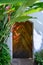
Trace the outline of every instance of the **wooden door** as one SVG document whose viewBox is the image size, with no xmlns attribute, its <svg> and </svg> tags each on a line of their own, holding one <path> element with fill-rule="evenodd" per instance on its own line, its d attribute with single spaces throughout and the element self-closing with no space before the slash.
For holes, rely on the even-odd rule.
<svg viewBox="0 0 43 65">
<path fill-rule="evenodd" d="M 15 23 L 12 30 L 13 30 L 12 33 L 13 46 L 13 58 L 32 58 L 33 54 L 32 56 L 33 44 L 33 23 L 29 22 L 31 21 L 27 21 L 25 22 L 18 22 L 20 23 L 17 22 Z"/>
</svg>

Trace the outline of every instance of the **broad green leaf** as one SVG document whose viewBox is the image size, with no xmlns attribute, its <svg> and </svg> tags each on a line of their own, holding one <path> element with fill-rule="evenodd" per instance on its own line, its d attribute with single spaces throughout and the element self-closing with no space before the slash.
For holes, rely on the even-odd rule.
<svg viewBox="0 0 43 65">
<path fill-rule="evenodd" d="M 33 19 L 37 17 L 27 16 L 19 16 L 21 17 L 17 17 L 15 21 L 18 22 L 24 22 L 28 20 L 33 18 Z"/>
<path fill-rule="evenodd" d="M 15 3 L 19 2 L 23 2 L 27 0 L 0 0 L 0 3 L 14 3 L 15 1 Z"/>
<path fill-rule="evenodd" d="M 31 4 L 34 3 L 36 0 L 0 0 L 0 3 L 12 3 L 13 4 L 14 3 L 15 4 L 19 3 L 19 2 L 22 3 L 26 1 L 27 2 L 28 1 L 28 3 L 30 3 Z M 37 1 L 38 1 L 38 0 Z"/>
<path fill-rule="evenodd" d="M 38 0 L 34 0 L 30 1 L 32 0 L 28 0 L 24 2 L 18 9 L 15 13 L 14 18 L 15 18 L 22 15 L 25 11 L 26 8 L 31 5 L 36 1 Z"/>
<path fill-rule="evenodd" d="M 26 15 L 38 12 L 43 11 L 43 2 L 39 2 L 37 3 L 36 3 L 31 6 L 30 7 L 28 10 L 23 13 L 23 15 Z"/>
<path fill-rule="evenodd" d="M 22 14 L 25 15 L 30 14 L 38 12 L 43 11 L 43 2 L 40 2 L 33 4 L 33 6 L 30 6 L 32 7 Z"/>
<path fill-rule="evenodd" d="M 39 12 L 43 10 L 43 8 L 37 7 L 38 8 L 33 8 L 24 12 L 22 15 L 26 15 L 34 13 Z"/>
<path fill-rule="evenodd" d="M 36 6 L 41 7 L 43 8 L 43 2 L 38 2 L 34 4 L 33 3 L 32 7 Z"/>
<path fill-rule="evenodd" d="M 16 17 L 18 18 L 11 20 L 14 21 L 10 24 L 13 24 L 15 22 L 24 22 L 28 20 L 34 18 L 32 19 L 36 19 L 36 17 L 28 16 L 19 16 L 21 17 Z"/>
</svg>

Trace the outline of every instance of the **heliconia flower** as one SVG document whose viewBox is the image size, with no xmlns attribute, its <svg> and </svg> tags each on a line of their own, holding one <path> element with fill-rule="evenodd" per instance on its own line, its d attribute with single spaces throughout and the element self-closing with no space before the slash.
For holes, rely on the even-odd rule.
<svg viewBox="0 0 43 65">
<path fill-rule="evenodd" d="M 7 5 L 6 10 L 9 10 L 10 8 L 10 6 L 8 6 Z"/>
</svg>

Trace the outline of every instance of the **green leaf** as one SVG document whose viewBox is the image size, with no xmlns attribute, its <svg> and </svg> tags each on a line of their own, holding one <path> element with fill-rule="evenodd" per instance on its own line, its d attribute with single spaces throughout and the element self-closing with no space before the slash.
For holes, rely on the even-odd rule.
<svg viewBox="0 0 43 65">
<path fill-rule="evenodd" d="M 31 0 L 33 1 L 29 0 L 25 0 L 27 1 L 23 1 L 25 2 L 19 7 L 15 13 L 14 18 L 21 16 L 25 11 L 28 6 L 33 5 L 33 3 L 37 1 L 38 0 Z"/>
<path fill-rule="evenodd" d="M 2 43 L 1 41 L 0 46 L 1 50 L 0 51 L 0 65 L 11 65 L 9 64 L 11 61 L 11 55 L 10 57 L 9 49 L 6 43 Z"/>
<path fill-rule="evenodd" d="M 0 3 L 9 3 L 16 4 L 20 2 L 21 3 L 29 1 L 27 2 L 30 3 L 30 4 L 35 2 L 37 0 L 31 0 L 33 1 L 29 0 L 0 0 Z"/>
<path fill-rule="evenodd" d="M 43 2 L 39 2 L 37 3 L 36 3 L 31 6 L 29 7 L 31 8 L 27 8 L 29 9 L 22 14 L 25 15 L 26 15 L 38 12 L 43 11 Z"/>
<path fill-rule="evenodd" d="M 4 16 L 2 15 L 0 15 L 0 20 L 3 20 Z"/>
<path fill-rule="evenodd" d="M 43 8 L 43 2 L 38 2 L 34 4 L 33 3 L 32 7 L 36 6 L 41 7 Z"/>
<path fill-rule="evenodd" d="M 33 8 L 24 12 L 22 15 L 26 15 L 34 13 L 39 12 L 43 10 L 43 8 L 37 7 L 38 8 Z"/>
<path fill-rule="evenodd" d="M 0 0 L 0 3 L 11 3 L 14 2 L 12 3 L 16 2 L 15 3 L 19 2 L 23 2 L 27 0 Z"/>
<path fill-rule="evenodd" d="M 34 18 L 35 19 L 37 17 L 27 16 L 21 16 L 17 17 L 14 21 L 19 22 L 23 22 L 24 20 L 24 22 L 28 20 L 29 19 Z"/>
</svg>

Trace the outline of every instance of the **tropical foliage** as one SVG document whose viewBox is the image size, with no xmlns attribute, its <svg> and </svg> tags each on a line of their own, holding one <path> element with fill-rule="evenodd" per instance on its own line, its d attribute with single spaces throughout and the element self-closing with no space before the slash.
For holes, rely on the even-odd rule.
<svg viewBox="0 0 43 65">
<path fill-rule="evenodd" d="M 6 25 L 7 29 L 6 30 L 8 31 L 14 23 L 18 21 L 18 22 L 25 21 L 32 18 L 37 18 L 35 17 L 30 16 L 27 14 L 30 14 L 41 11 L 42 9 L 43 11 L 43 2 L 41 2 L 35 3 L 31 5 L 31 4 L 30 2 L 30 7 L 28 1 L 24 2 L 26 1 L 22 2 L 22 5 L 21 3 L 20 5 L 21 2 L 19 2 L 19 4 L 16 5 L 15 5 L 11 3 L 12 4 L 8 4 L 4 3 L 6 4 L 1 4 L 0 7 L 0 20 L 4 18 L 2 17 L 5 16 L 7 17 L 4 19 L 8 18 L 8 14 L 10 17 L 10 23 L 9 21 Z M 4 34 L 4 36 L 2 33 L 2 37 L 0 38 L 0 42 L 2 38 L 5 37 L 6 33 L 8 32 L 4 31 L 3 30 Z M 8 10 L 6 10 L 6 6 L 10 6 L 10 9 Z M 10 14 L 9 15 L 9 13 L 10 13 Z M 3 25 L 4 25 L 4 24 L 3 23 Z M 5 39 L 6 39 L 7 38 L 5 38 Z"/>
<path fill-rule="evenodd" d="M 35 58 L 34 59 L 36 64 L 39 65 L 37 64 L 42 65 L 43 65 L 43 50 L 40 51 L 35 53 Z"/>
<path fill-rule="evenodd" d="M 0 46 L 0 65 L 10 65 L 10 61 L 11 63 L 10 59 L 11 59 L 9 51 L 10 51 L 8 47 L 5 43 L 1 43 Z"/>
<path fill-rule="evenodd" d="M 10 33 L 6 31 L 6 23 L 7 23 L 7 17 L 4 16 L 3 19 L 0 19 L 0 38 L 1 40 L 0 40 L 0 65 L 10 65 L 10 60 L 11 60 L 10 51 L 5 41 L 5 36 Z M 7 33 L 6 35 L 3 35 L 5 30 Z M 7 39 L 7 36 L 6 39 Z M 3 35 L 3 36 L 2 36 Z M 4 37 L 3 36 L 4 36 Z"/>
</svg>

